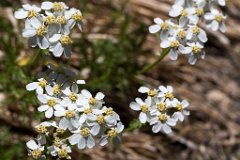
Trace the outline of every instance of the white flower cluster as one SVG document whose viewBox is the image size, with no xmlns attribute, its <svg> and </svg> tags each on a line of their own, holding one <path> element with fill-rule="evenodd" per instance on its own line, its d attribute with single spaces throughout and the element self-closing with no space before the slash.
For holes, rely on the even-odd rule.
<svg viewBox="0 0 240 160">
<path fill-rule="evenodd" d="M 26 143 L 31 156 L 36 159 L 43 158 L 45 153 L 50 153 L 53 157 L 57 156 L 59 159 L 63 158 L 70 159 L 71 146 L 76 145 L 80 149 L 91 148 L 95 146 L 95 140 L 99 138 L 99 144 L 102 146 L 106 145 L 110 140 L 114 144 L 119 144 L 121 133 L 124 129 L 124 125 L 120 121 L 119 115 L 115 112 L 114 112 L 112 108 L 104 106 L 104 93 L 99 92 L 94 96 L 86 89 L 79 90 L 79 84 L 83 84 L 86 82 L 82 80 L 74 81 L 75 74 L 65 68 L 58 70 L 53 65 L 49 65 L 50 71 L 45 77 L 39 78 L 37 82 L 33 82 L 27 85 L 26 87 L 28 91 L 36 91 L 37 97 L 41 104 L 38 108 L 38 111 L 44 114 L 47 120 L 36 126 L 36 130 L 40 135 L 41 139 L 49 138 L 54 140 L 47 143 L 44 141 L 36 143 L 33 139 Z"/>
<path fill-rule="evenodd" d="M 71 57 L 71 49 L 70 44 L 71 46 L 72 41 L 69 35 L 71 30 L 76 24 L 82 32 L 82 21 L 83 19 L 81 11 L 74 8 L 68 9 L 70 8 L 64 4 L 66 3 L 60 2 L 42 2 L 41 9 L 35 5 L 24 4 L 21 9 L 17 10 L 14 14 L 16 19 L 25 19 L 25 27 L 22 33 L 23 37 L 27 38 L 30 45 L 34 47 L 38 45 L 41 49 L 45 49 L 49 48 L 55 57 L 60 57 L 63 53 L 67 57 Z"/>
<path fill-rule="evenodd" d="M 159 88 L 157 89 L 150 89 L 147 87 L 140 87 L 138 91 L 141 93 L 143 93 L 147 94 L 147 97 L 144 101 L 140 98 L 136 98 L 135 101 L 130 103 L 130 107 L 131 109 L 136 111 L 140 111 L 139 118 L 140 122 L 144 124 L 147 122 L 151 125 L 152 125 L 152 131 L 155 133 L 162 131 L 167 134 L 172 132 L 172 131 L 171 127 L 176 125 L 177 120 L 178 121 L 183 121 L 185 116 L 189 116 L 189 112 L 186 108 L 190 105 L 189 104 L 186 100 L 180 101 L 176 98 L 175 98 L 173 94 L 173 90 L 172 86 L 159 86 Z"/>
<path fill-rule="evenodd" d="M 188 55 L 188 62 L 192 65 L 196 63 L 196 62 L 199 57 L 204 58 L 205 56 L 204 45 L 208 39 L 204 30 L 199 27 L 199 23 L 202 18 L 202 22 L 205 22 L 207 27 L 211 28 L 211 29 L 215 31 L 219 30 L 225 33 L 226 29 L 224 22 L 226 17 L 221 11 L 219 6 L 225 6 L 225 0 L 175 0 L 174 4 L 169 12 L 169 16 L 174 18 L 164 21 L 160 18 L 155 18 L 154 21 L 155 24 L 150 26 L 149 29 L 150 33 L 155 33 L 160 32 L 160 37 L 161 41 L 160 45 L 162 49 L 170 48 L 170 59 L 175 60 L 178 58 L 178 55 Z"/>
</svg>

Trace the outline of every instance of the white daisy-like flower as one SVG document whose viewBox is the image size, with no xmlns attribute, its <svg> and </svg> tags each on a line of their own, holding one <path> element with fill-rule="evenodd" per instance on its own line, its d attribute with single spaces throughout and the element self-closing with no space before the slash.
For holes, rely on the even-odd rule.
<svg viewBox="0 0 240 160">
<path fill-rule="evenodd" d="M 177 120 L 178 122 L 178 120 L 182 122 L 184 119 L 184 117 L 189 115 L 191 113 L 187 110 L 186 109 L 189 105 L 188 101 L 184 100 L 181 102 L 180 102 L 177 100 L 176 99 L 173 103 L 173 106 L 176 110 L 172 116 L 172 118 Z"/>
<path fill-rule="evenodd" d="M 175 126 L 176 124 L 176 120 L 172 118 L 169 115 L 161 113 L 160 114 L 154 117 L 150 120 L 150 125 L 153 125 L 152 130 L 155 133 L 157 133 L 161 131 L 162 130 L 167 134 L 171 133 L 172 131 L 171 126 Z"/>
<path fill-rule="evenodd" d="M 45 147 L 33 140 L 31 140 L 26 143 L 26 144 L 28 148 L 29 153 L 29 157 L 30 156 L 35 159 L 44 158 L 45 158 L 45 155 L 43 155 L 44 148 Z"/>
<path fill-rule="evenodd" d="M 27 85 L 26 88 L 29 92 L 30 91 L 36 90 L 36 93 L 39 94 L 43 94 L 44 90 L 48 83 L 44 78 L 40 78 L 39 80 L 38 78 L 38 82 L 33 82 Z"/>
<path fill-rule="evenodd" d="M 226 27 L 224 21 L 226 18 L 226 16 L 218 10 L 214 8 L 211 8 L 210 12 L 211 10 L 211 12 L 206 13 L 204 16 L 204 17 L 207 22 L 205 23 L 207 23 L 207 27 L 211 28 L 213 31 L 217 31 L 219 28 L 221 32 L 225 32 L 226 31 Z"/>
<path fill-rule="evenodd" d="M 118 122 L 116 126 L 117 127 L 114 127 L 110 128 L 107 132 L 107 134 L 102 136 L 99 142 L 100 145 L 103 146 L 107 144 L 109 139 L 112 140 L 112 141 L 114 145 L 118 145 L 119 144 L 121 140 L 120 138 L 120 134 L 123 130 L 124 129 L 124 125 L 120 122 Z"/>
<path fill-rule="evenodd" d="M 14 15 L 16 19 L 23 19 L 30 18 L 28 19 L 37 18 L 39 17 L 39 13 L 41 10 L 41 8 L 40 8 L 35 5 L 34 5 L 25 4 L 21 6 L 24 8 L 21 8 L 16 11 L 15 11 Z"/>
<path fill-rule="evenodd" d="M 167 38 L 168 39 L 162 41 L 160 45 L 162 49 L 163 48 L 170 48 L 168 47 L 172 48 L 170 50 L 170 59 L 172 60 L 176 60 L 178 57 L 179 52 L 181 54 L 189 54 L 187 53 L 191 52 L 191 48 L 190 47 L 186 47 L 183 45 L 182 45 L 180 41 L 179 41 L 174 37 L 171 37 Z"/>
<path fill-rule="evenodd" d="M 167 19 L 167 21 L 164 21 L 160 18 L 155 18 L 154 21 L 155 24 L 150 26 L 149 28 L 149 32 L 151 33 L 155 33 L 160 32 L 160 38 L 163 40 L 167 38 L 169 34 L 170 27 L 170 23 Z"/>
<path fill-rule="evenodd" d="M 105 96 L 102 92 L 98 92 L 94 98 L 92 95 L 88 90 L 85 89 L 81 91 L 81 93 L 85 99 L 80 100 L 82 101 L 82 103 L 91 105 L 92 106 L 97 106 L 95 107 L 102 105 L 104 103 L 103 100 L 103 99 Z"/>
<path fill-rule="evenodd" d="M 173 91 L 173 87 L 168 85 L 167 87 L 166 87 L 162 85 L 160 86 L 159 87 L 159 91 L 161 92 L 158 93 L 158 97 L 163 98 L 161 99 L 173 101 L 174 99 Z"/>
<path fill-rule="evenodd" d="M 68 154 L 72 152 L 71 147 L 66 144 L 64 144 L 60 146 L 55 146 L 55 145 L 48 147 L 48 151 L 49 151 L 51 155 L 55 157 L 56 156 L 58 156 L 59 159 L 71 159 L 70 155 Z"/>
<path fill-rule="evenodd" d="M 61 26 L 57 23 L 57 19 L 55 15 L 54 14 L 50 14 L 46 16 L 44 15 L 42 15 L 44 23 L 47 25 L 47 32 L 49 36 L 50 37 L 51 37 L 55 34 L 59 32 Z"/>
<path fill-rule="evenodd" d="M 189 40 L 198 41 L 204 42 L 203 43 L 207 42 L 208 39 L 206 35 L 206 32 L 202 29 L 196 25 L 190 25 L 187 31 L 187 36 L 185 37 Z"/>
<path fill-rule="evenodd" d="M 104 116 L 104 119 L 109 126 L 111 126 L 116 125 L 119 120 L 120 122 L 120 118 L 118 114 L 110 107 L 109 108 L 104 106 L 101 110 L 101 112 Z"/>
<path fill-rule="evenodd" d="M 53 2 L 45 1 L 47 2 L 43 2 L 41 5 L 41 8 L 44 10 L 48 11 L 53 10 L 55 12 L 62 12 L 67 9 L 70 8 L 63 2 Z M 46 12 L 47 15 L 49 12 Z"/>
<path fill-rule="evenodd" d="M 150 107 L 152 102 L 151 103 L 151 98 L 149 97 L 144 100 L 146 101 L 141 100 L 143 99 L 138 98 L 134 99 L 137 101 L 135 102 L 131 102 L 130 104 L 130 108 L 136 111 L 141 111 L 139 115 L 139 119 L 141 123 L 147 123 L 145 122 L 149 121 L 150 117 L 149 110 Z"/>
<path fill-rule="evenodd" d="M 138 91 L 138 92 L 143 93 L 147 93 L 148 96 L 152 97 L 156 96 L 156 95 L 158 91 L 159 90 L 153 89 L 151 89 L 145 86 L 143 86 L 139 88 Z"/>
<path fill-rule="evenodd" d="M 22 35 L 24 36 L 22 37 L 28 38 L 29 44 L 33 47 L 35 47 L 37 44 L 41 49 L 45 49 L 49 47 L 49 44 L 47 32 L 47 28 L 40 20 L 36 19 L 30 19 L 30 21 L 31 27 L 28 27 L 24 29 Z"/>
<path fill-rule="evenodd" d="M 72 29 L 75 25 L 77 25 L 80 31 L 82 31 L 82 24 L 83 26 L 82 22 L 83 18 L 81 11 L 75 8 L 71 8 L 70 10 L 65 12 L 65 16 L 68 20 L 69 18 L 69 23 Z"/>
<path fill-rule="evenodd" d="M 83 127 L 77 129 L 79 130 L 73 131 L 72 130 L 73 135 L 68 138 L 70 144 L 73 145 L 77 144 L 77 146 L 79 149 L 83 149 L 87 147 L 89 148 L 93 148 L 95 145 L 95 141 L 93 137 L 94 136 L 98 134 L 98 131 L 94 130 L 96 129 L 92 127 L 92 128 L 87 127 L 83 126 Z"/>
<path fill-rule="evenodd" d="M 65 130 L 67 129 L 71 130 L 75 130 L 74 129 L 79 127 L 80 123 L 79 125 L 79 117 L 76 111 L 77 110 L 67 109 L 61 106 L 59 106 L 55 108 L 54 115 L 57 117 L 62 117 L 59 122 L 59 127 L 60 127 Z"/>
<path fill-rule="evenodd" d="M 54 110 L 55 108 L 60 107 L 60 99 L 56 98 L 57 97 L 52 97 L 45 94 L 40 94 L 37 96 L 38 100 L 43 104 L 39 107 L 38 106 L 38 111 L 41 112 L 45 112 L 45 117 L 47 118 L 51 118 L 53 116 Z"/>
<path fill-rule="evenodd" d="M 49 40 L 51 44 L 50 49 L 51 52 L 53 52 L 53 55 L 56 57 L 60 57 L 64 52 L 65 57 L 70 57 L 72 52 L 70 46 L 72 42 L 71 38 L 67 35 L 59 34 L 54 34 Z"/>
<path fill-rule="evenodd" d="M 191 52 L 189 54 L 188 62 L 192 65 L 194 65 L 196 62 L 198 57 L 201 57 L 203 60 L 205 57 L 205 51 L 203 50 L 204 46 L 198 42 L 194 43 L 194 42 L 192 43 L 187 43 L 188 46 L 191 47 Z"/>
</svg>

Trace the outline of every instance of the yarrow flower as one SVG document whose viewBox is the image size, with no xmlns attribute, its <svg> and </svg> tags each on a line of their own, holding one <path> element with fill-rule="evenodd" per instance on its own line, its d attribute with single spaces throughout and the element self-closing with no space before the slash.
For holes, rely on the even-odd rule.
<svg viewBox="0 0 240 160">
<path fill-rule="evenodd" d="M 144 124 L 148 123 L 153 126 L 152 127 L 152 131 L 155 133 L 162 131 L 167 134 L 172 132 L 172 131 L 171 127 L 176 125 L 177 121 L 183 121 L 185 116 L 189 116 L 189 110 L 188 112 L 187 108 L 189 104 L 186 100 L 180 101 L 176 98 L 175 97 L 173 93 L 173 87 L 171 86 L 159 86 L 158 89 L 150 89 L 144 86 L 139 88 L 139 92 L 147 95 L 147 98 L 144 100 L 137 98 L 134 100 L 137 102 L 131 102 L 129 107 L 133 110 L 138 111 L 140 112 L 139 117 L 139 121 Z"/>
<path fill-rule="evenodd" d="M 202 18 L 204 23 L 205 22 L 207 27 L 215 31 L 219 30 L 225 33 L 226 29 L 224 21 L 226 17 L 221 11 L 219 6 L 225 6 L 225 0 L 194 0 L 190 1 L 186 0 L 176 0 L 169 12 L 169 16 L 174 18 L 169 20 L 165 20 L 165 21 L 160 18 L 154 18 L 154 24 L 149 27 L 149 33 L 155 33 L 160 32 L 160 37 L 161 41 L 160 45 L 162 49 L 170 48 L 170 59 L 177 61 L 178 55 L 184 55 L 188 56 L 188 62 L 193 65 L 197 62 L 198 57 L 204 58 L 204 44 L 208 41 L 207 36 L 205 31 L 197 25 L 201 22 Z M 197 44 L 198 49 L 197 51 L 192 49 L 193 44 Z"/>
<path fill-rule="evenodd" d="M 39 78 L 37 82 L 33 82 L 27 85 L 27 89 L 30 91 L 36 90 L 37 97 L 40 103 L 38 110 L 40 112 L 45 112 L 44 116 L 46 120 L 35 127 L 37 132 L 39 133 L 39 137 L 43 137 L 45 139 L 52 139 L 51 143 L 35 142 L 33 139 L 26 144 L 29 149 L 29 155 L 36 159 L 43 158 L 50 154 L 51 156 L 60 158 L 70 159 L 71 147 L 76 144 L 79 149 L 91 148 L 98 144 L 102 146 L 110 142 L 116 144 L 120 143 L 121 133 L 124 127 L 121 122 L 118 114 L 110 107 L 106 107 L 104 100 L 105 95 L 99 91 L 95 96 L 86 89 L 80 89 L 80 86 L 86 82 L 82 80 L 75 80 L 76 76 L 70 71 L 63 67 L 58 68 L 49 64 L 48 66 L 49 70 L 47 70 L 43 77 Z"/>
<path fill-rule="evenodd" d="M 77 9 L 73 8 L 69 8 L 65 3 L 61 2 L 44 2 L 41 4 L 41 8 L 34 5 L 24 4 L 21 9 L 17 10 L 14 14 L 17 19 L 25 19 L 25 27 L 23 31 L 23 37 L 27 38 L 30 46 L 34 47 L 38 46 L 42 49 L 47 49 L 48 47 L 55 57 L 60 57 L 64 53 L 65 57 L 71 57 L 71 50 L 70 46 L 72 42 L 70 35 L 71 29 L 77 24 L 78 28 L 82 31 L 82 23 L 83 17 L 81 11 Z"/>
</svg>

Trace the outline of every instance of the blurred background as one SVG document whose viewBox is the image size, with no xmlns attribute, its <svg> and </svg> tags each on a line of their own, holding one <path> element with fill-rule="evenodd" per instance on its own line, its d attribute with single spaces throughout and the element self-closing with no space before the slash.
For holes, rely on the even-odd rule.
<svg viewBox="0 0 240 160">
<path fill-rule="evenodd" d="M 182 99 L 188 99 L 191 104 L 190 108 L 191 114 L 183 123 L 179 123 L 174 129 L 173 134 L 168 135 L 160 134 L 152 134 L 150 126 L 144 126 L 139 130 L 123 134 L 123 143 L 118 149 L 110 145 L 105 147 L 98 147 L 81 151 L 74 151 L 72 159 L 117 160 L 172 160 L 176 159 L 211 160 L 240 160 L 240 24 L 240 0 L 227 0 L 227 7 L 223 8 L 228 17 L 226 24 L 228 29 L 226 33 L 213 32 L 202 25 L 207 32 L 209 40 L 206 45 L 206 60 L 199 60 L 195 66 L 189 65 L 185 57 L 181 57 L 176 61 L 170 61 L 168 56 L 158 66 L 147 73 L 136 76 L 136 72 L 142 69 L 145 65 L 154 61 L 159 54 L 160 49 L 158 38 L 148 33 L 148 28 L 154 17 L 161 17 L 166 19 L 173 0 L 68 0 L 64 1 L 68 6 L 78 8 L 84 13 L 84 32 L 80 33 L 77 28 L 71 33 L 74 39 L 72 59 L 57 59 L 50 55 L 45 55 L 36 48 L 31 48 L 20 34 L 24 24 L 14 18 L 13 13 L 16 9 L 20 8 L 22 3 L 27 3 L 40 5 L 41 1 L 17 0 L 0 0 L 0 7 L 0 160 L 19 160 L 28 159 L 25 144 L 29 139 L 35 137 L 36 133 L 33 128 L 41 119 L 37 113 L 36 109 L 38 105 L 35 95 L 25 90 L 25 85 L 32 81 L 38 72 L 46 70 L 47 62 L 68 64 L 79 76 L 87 81 L 86 88 L 94 92 L 101 91 L 106 94 L 106 103 L 117 111 L 126 127 L 133 118 L 137 118 L 137 113 L 129 110 L 129 104 L 136 96 L 140 96 L 137 92 L 138 87 L 147 84 L 151 87 L 156 87 L 161 84 L 174 86 L 176 96 Z"/>
</svg>

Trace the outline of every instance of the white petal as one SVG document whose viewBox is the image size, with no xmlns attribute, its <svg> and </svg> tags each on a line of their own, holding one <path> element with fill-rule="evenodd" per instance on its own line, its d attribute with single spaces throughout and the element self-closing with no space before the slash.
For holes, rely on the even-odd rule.
<svg viewBox="0 0 240 160">
<path fill-rule="evenodd" d="M 103 146 L 107 144 L 108 143 L 108 139 L 107 136 L 103 136 L 103 138 L 102 136 L 99 142 L 100 145 Z"/>
<path fill-rule="evenodd" d="M 61 39 L 61 34 L 54 34 L 49 40 L 49 42 L 54 43 L 58 41 L 59 41 L 60 37 Z"/>
<path fill-rule="evenodd" d="M 146 123 L 147 119 L 147 117 L 146 113 L 141 112 L 139 115 L 139 119 L 141 123 Z"/>
<path fill-rule="evenodd" d="M 86 84 L 85 80 L 77 80 L 77 84 Z"/>
<path fill-rule="evenodd" d="M 170 52 L 170 59 L 173 60 L 177 60 L 178 56 L 178 54 L 176 50 L 175 49 L 171 49 Z"/>
<path fill-rule="evenodd" d="M 105 96 L 102 92 L 98 92 L 95 97 L 97 100 L 102 100 Z"/>
<path fill-rule="evenodd" d="M 22 9 L 20 9 L 14 12 L 14 17 L 17 19 L 24 19 L 28 16 L 28 12 Z"/>
<path fill-rule="evenodd" d="M 84 89 L 80 92 L 82 93 L 84 97 L 89 98 L 93 97 L 92 96 L 92 95 L 88 90 Z"/>
<path fill-rule="evenodd" d="M 158 25 L 153 25 L 149 27 L 149 32 L 151 33 L 155 33 L 159 31 L 160 31 L 161 27 L 160 29 L 160 25 L 156 24 Z"/>
<path fill-rule="evenodd" d="M 196 63 L 197 59 L 194 55 L 190 55 L 188 59 L 188 62 L 192 65 L 194 65 Z"/>
<path fill-rule="evenodd" d="M 38 37 L 37 41 L 38 39 L 38 44 L 41 49 L 47 49 L 49 47 L 49 43 L 47 38 L 45 36 L 43 37 Z"/>
<path fill-rule="evenodd" d="M 167 40 L 165 40 L 161 42 L 160 47 L 163 48 L 168 48 L 170 46 L 171 42 Z"/>
<path fill-rule="evenodd" d="M 33 18 L 30 19 L 30 22 L 33 27 L 37 29 L 41 26 L 41 23 L 39 19 L 33 17 Z"/>
<path fill-rule="evenodd" d="M 26 88 L 28 91 L 32 91 L 36 89 L 39 85 L 38 84 L 40 83 L 36 82 L 33 82 L 29 84 L 26 86 Z"/>
<path fill-rule="evenodd" d="M 146 93 L 149 92 L 150 89 L 147 87 L 143 86 L 139 88 L 138 91 L 138 92 L 142 93 Z"/>
<path fill-rule="evenodd" d="M 77 144 L 79 141 L 81 137 L 80 134 L 74 134 L 68 138 L 70 144 L 73 145 Z"/>
<path fill-rule="evenodd" d="M 211 27 L 213 31 L 217 31 L 219 27 L 219 23 L 215 20 L 213 20 L 211 24 Z"/>
<path fill-rule="evenodd" d="M 90 131 L 92 135 L 96 136 L 99 132 L 100 130 L 100 126 L 98 125 L 94 125 L 91 129 L 91 131 Z"/>
<path fill-rule="evenodd" d="M 163 20 L 160 18 L 154 18 L 154 22 L 157 24 L 159 24 L 163 23 Z"/>
<path fill-rule="evenodd" d="M 203 43 L 207 42 L 208 39 L 207 38 L 206 32 L 202 30 L 202 32 L 201 30 L 198 36 L 198 37 Z"/>
<path fill-rule="evenodd" d="M 171 133 L 172 131 L 172 130 L 169 126 L 165 124 L 164 126 L 163 124 L 163 131 L 167 134 Z"/>
<path fill-rule="evenodd" d="M 89 136 L 87 140 L 87 147 L 89 148 L 93 148 L 95 146 L 95 142 L 92 136 Z"/>
<path fill-rule="evenodd" d="M 45 111 L 50 108 L 49 107 L 48 105 L 40 105 L 42 106 L 38 107 L 38 111 L 41 112 Z"/>
<path fill-rule="evenodd" d="M 54 91 L 53 87 L 52 87 L 48 85 L 45 87 L 45 89 L 48 95 L 53 95 L 53 91 Z"/>
<path fill-rule="evenodd" d="M 226 27 L 223 21 L 220 25 L 220 31 L 222 32 L 226 32 Z"/>
<path fill-rule="evenodd" d="M 152 130 L 154 133 L 158 133 L 161 129 L 162 126 L 161 123 L 157 122 L 159 123 L 155 123 L 157 124 L 153 125 Z"/>
<path fill-rule="evenodd" d="M 41 4 L 41 8 L 45 10 L 49 10 L 53 7 L 53 3 L 51 2 L 44 2 Z"/>
<path fill-rule="evenodd" d="M 38 99 L 41 103 L 46 104 L 47 103 L 47 99 L 46 95 L 40 94 L 38 95 L 37 96 Z"/>
<path fill-rule="evenodd" d="M 23 37 L 27 38 L 32 37 L 36 35 L 36 29 L 32 28 L 26 28 L 28 29 L 24 29 L 22 35 Z"/>
<path fill-rule="evenodd" d="M 80 149 L 84 149 L 86 146 L 86 139 L 82 137 L 81 137 L 78 143 L 78 148 Z"/>
<path fill-rule="evenodd" d="M 56 43 L 58 44 L 54 47 L 53 51 L 53 55 L 56 57 L 60 57 L 62 54 L 64 50 L 64 49 L 61 44 L 62 43 Z"/>
<path fill-rule="evenodd" d="M 33 150 L 38 149 L 38 146 L 34 140 L 31 140 L 26 143 L 26 144 L 29 149 Z"/>
<path fill-rule="evenodd" d="M 53 108 L 51 106 L 45 113 L 45 117 L 47 118 L 51 118 L 53 115 Z"/>
</svg>

